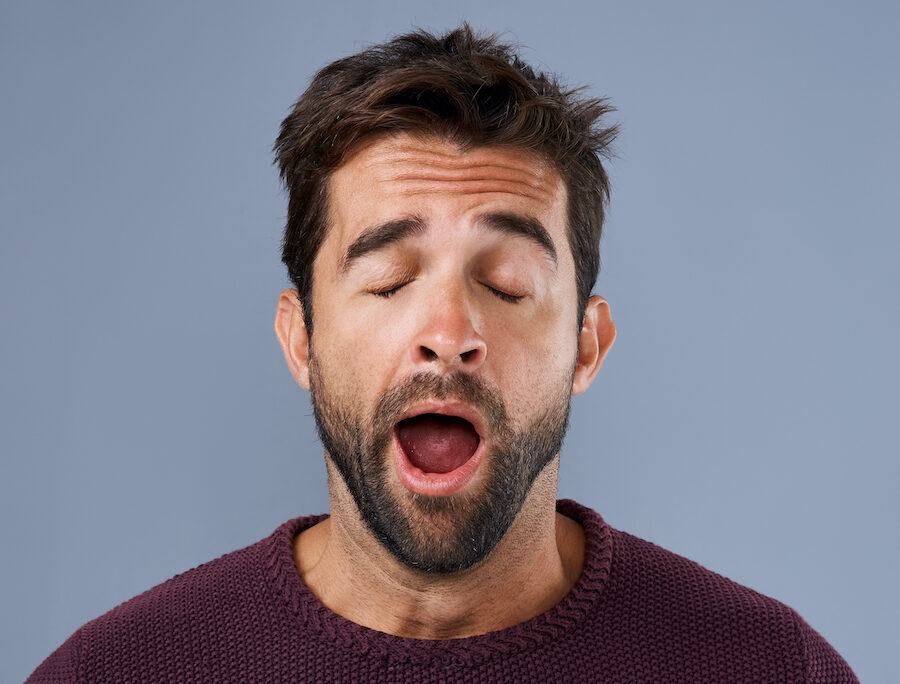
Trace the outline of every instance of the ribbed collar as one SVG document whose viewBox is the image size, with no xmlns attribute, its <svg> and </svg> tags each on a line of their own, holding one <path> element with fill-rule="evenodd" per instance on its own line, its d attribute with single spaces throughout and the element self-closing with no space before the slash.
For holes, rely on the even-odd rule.
<svg viewBox="0 0 900 684">
<path fill-rule="evenodd" d="M 529 620 L 509 628 L 480 635 L 458 639 L 434 640 L 404 638 L 377 631 L 354 623 L 335 613 L 321 603 L 303 581 L 296 569 L 293 557 L 293 541 L 297 534 L 326 518 L 325 515 L 296 518 L 285 523 L 262 543 L 269 577 L 309 634 L 319 635 L 329 643 L 342 645 L 356 653 L 395 662 L 426 664 L 438 662 L 450 665 L 475 665 L 493 657 L 523 651 L 532 651 L 548 641 L 557 639 L 570 631 L 590 613 L 596 604 L 609 577 L 612 555 L 611 530 L 596 512 L 573 501 L 564 499 L 557 502 L 557 511 L 581 523 L 585 531 L 586 545 L 583 571 L 577 583 L 555 607 Z"/>
</svg>

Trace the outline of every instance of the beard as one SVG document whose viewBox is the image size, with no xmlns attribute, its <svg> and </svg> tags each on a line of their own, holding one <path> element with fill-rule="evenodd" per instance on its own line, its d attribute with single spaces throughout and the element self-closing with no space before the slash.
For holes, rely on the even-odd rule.
<svg viewBox="0 0 900 684">
<path fill-rule="evenodd" d="M 331 396 L 313 355 L 310 359 L 311 395 L 317 430 L 327 454 L 353 498 L 362 520 L 378 541 L 402 564 L 426 573 L 451 573 L 469 569 L 485 558 L 502 539 L 523 506 L 536 478 L 560 451 L 568 422 L 571 384 L 550 399 L 534 421 L 520 428 L 513 427 L 499 392 L 472 375 L 459 372 L 443 375 L 423 371 L 384 392 L 371 416 L 365 416 L 362 407 L 350 399 Z M 489 447 L 480 466 L 481 482 L 463 492 L 443 497 L 427 496 L 391 486 L 391 439 L 398 420 L 407 407 L 427 399 L 452 399 L 463 401 L 478 410 L 485 422 Z"/>
</svg>

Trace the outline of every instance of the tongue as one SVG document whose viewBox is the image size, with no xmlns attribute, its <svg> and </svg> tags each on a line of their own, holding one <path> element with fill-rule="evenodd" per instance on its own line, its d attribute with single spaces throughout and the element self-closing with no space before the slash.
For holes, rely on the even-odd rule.
<svg viewBox="0 0 900 684">
<path fill-rule="evenodd" d="M 424 414 L 401 422 L 398 426 L 398 437 L 409 461 L 425 473 L 447 473 L 459 467 L 473 455 L 479 443 L 479 437 L 470 422 L 461 418 L 436 414 Z"/>
</svg>

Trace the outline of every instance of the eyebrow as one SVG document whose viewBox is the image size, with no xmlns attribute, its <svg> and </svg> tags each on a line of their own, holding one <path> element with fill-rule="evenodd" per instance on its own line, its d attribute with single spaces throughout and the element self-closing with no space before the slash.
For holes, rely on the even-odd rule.
<svg viewBox="0 0 900 684">
<path fill-rule="evenodd" d="M 367 254 L 383 248 L 388 245 L 425 231 L 425 222 L 419 217 L 413 216 L 389 221 L 368 228 L 352 243 L 345 253 L 341 265 L 341 272 L 346 273 L 355 261 Z"/>
<path fill-rule="evenodd" d="M 340 271 L 345 274 L 357 260 L 368 254 L 417 234 L 423 233 L 426 229 L 426 222 L 418 216 L 410 216 L 381 223 L 364 230 L 349 247 L 342 258 Z M 495 212 L 481 215 L 476 219 L 476 223 L 495 231 L 525 238 L 537 245 L 547 256 L 555 267 L 558 259 L 556 250 L 548 231 L 536 218 L 511 213 Z"/>
<path fill-rule="evenodd" d="M 510 213 L 485 213 L 477 219 L 477 223 L 499 232 L 526 238 L 540 247 L 552 262 L 555 268 L 558 262 L 557 253 L 549 233 L 540 221 L 533 217 Z"/>
</svg>

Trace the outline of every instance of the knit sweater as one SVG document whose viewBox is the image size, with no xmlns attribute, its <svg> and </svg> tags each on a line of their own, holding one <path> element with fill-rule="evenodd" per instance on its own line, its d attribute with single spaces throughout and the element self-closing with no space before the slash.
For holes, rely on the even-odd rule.
<svg viewBox="0 0 900 684">
<path fill-rule="evenodd" d="M 585 565 L 580 579 L 553 609 L 510 628 L 473 637 L 445 640 L 422 640 L 397 637 L 352 623 L 324 606 L 304 584 L 293 563 L 292 541 L 300 532 L 323 519 L 321 515 L 287 521 L 265 539 L 182 574 L 126 602 L 79 629 L 38 667 L 27 682 L 411 682 L 419 683 L 532 682 L 667 682 L 761 682 L 820 683 L 857 682 L 854 674 L 834 649 L 790 608 L 652 544 L 609 527 L 596 512 L 564 499 L 557 510 L 581 523 L 586 533 Z"/>
</svg>

